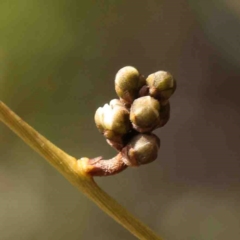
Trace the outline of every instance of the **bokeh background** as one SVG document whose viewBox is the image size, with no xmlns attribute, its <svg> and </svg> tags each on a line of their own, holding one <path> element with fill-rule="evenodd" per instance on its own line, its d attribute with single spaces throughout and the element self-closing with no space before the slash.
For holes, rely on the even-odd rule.
<svg viewBox="0 0 240 240">
<path fill-rule="evenodd" d="M 195 0 L 161 1 L 139 1 L 113 0 L 103 1 L 51 0 L 1 0 L 0 5 L 0 98 L 18 114 L 41 133 L 71 155 L 78 157 L 95 157 L 101 155 L 108 159 L 115 154 L 96 129 L 93 118 L 96 109 L 117 96 L 114 91 L 114 76 L 121 67 L 128 65 L 136 66 L 145 76 L 157 70 L 169 70 L 178 81 L 178 88 L 171 101 L 171 119 L 165 127 L 156 131 L 162 142 L 158 160 L 151 164 L 137 169 L 129 169 L 116 176 L 96 179 L 100 186 L 123 205 L 167 240 L 228 240 L 240 239 L 240 110 L 239 90 L 240 86 L 240 5 L 238 0 L 199 1 Z M 136 239 L 132 235 L 111 219 L 65 180 L 61 175 L 2 124 L 0 124 L 0 239 L 5 240 L 19 239 L 24 240 L 56 239 L 60 240 L 97 239 Z"/>
</svg>

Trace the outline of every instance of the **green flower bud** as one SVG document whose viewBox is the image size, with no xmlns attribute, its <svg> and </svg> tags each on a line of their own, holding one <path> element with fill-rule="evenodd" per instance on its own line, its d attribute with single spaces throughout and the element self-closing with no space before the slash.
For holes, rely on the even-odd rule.
<svg viewBox="0 0 240 240">
<path fill-rule="evenodd" d="M 138 93 L 141 88 L 145 83 L 146 85 L 145 78 L 141 75 L 140 75 L 137 69 L 133 67 L 129 66 L 126 66 L 119 70 L 115 78 L 115 88 L 116 92 L 120 99 L 124 101 L 126 103 L 130 104 L 138 97 Z"/>
<path fill-rule="evenodd" d="M 133 125 L 133 128 L 142 133 L 151 131 L 159 124 L 160 118 L 160 105 L 159 101 L 149 96 L 145 96 L 139 98 L 134 101 L 131 107 L 130 112 L 130 119 Z"/>
<path fill-rule="evenodd" d="M 175 92 L 176 88 L 176 81 L 170 73 L 163 71 L 158 71 L 148 76 L 146 80 L 147 84 L 149 88 L 149 95 L 161 101 L 164 100 L 162 101 L 169 99 L 171 95 Z"/>
<path fill-rule="evenodd" d="M 158 155 L 158 151 L 160 147 L 160 140 L 156 135 L 152 134 L 138 134 L 130 140 L 130 142 L 123 148 L 122 153 L 123 157 L 122 159 L 125 164 L 129 166 L 138 166 L 140 165 L 149 163 L 155 160 L 157 160 L 156 159 Z"/>
<path fill-rule="evenodd" d="M 121 142 L 121 138 L 127 133 L 129 132 L 131 128 L 131 124 L 129 118 L 129 112 L 127 109 L 120 100 L 115 99 L 111 101 L 110 100 L 110 105 L 106 104 L 102 107 L 98 108 L 95 114 L 95 121 L 96 125 L 99 130 L 108 140 L 112 140 L 117 142 Z"/>
</svg>

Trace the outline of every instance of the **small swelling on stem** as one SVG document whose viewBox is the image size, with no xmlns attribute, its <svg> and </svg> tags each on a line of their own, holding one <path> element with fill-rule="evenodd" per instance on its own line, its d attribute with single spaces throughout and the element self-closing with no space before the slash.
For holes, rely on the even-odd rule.
<svg viewBox="0 0 240 240">
<path fill-rule="evenodd" d="M 90 176 L 109 176 L 121 172 L 129 166 L 134 167 L 149 163 L 157 159 L 158 151 L 160 147 L 160 139 L 151 132 L 156 129 L 165 126 L 170 117 L 170 106 L 169 99 L 176 90 L 176 81 L 170 73 L 165 71 L 159 71 L 151 74 L 146 78 L 135 68 L 131 66 L 126 66 L 119 70 L 115 78 L 115 90 L 119 98 L 111 100 L 109 104 L 106 104 L 102 107 L 98 108 L 95 114 L 95 122 L 97 127 L 106 139 L 107 143 L 118 151 L 117 156 L 109 160 L 105 160 L 101 157 L 91 159 L 85 158 L 80 159 L 85 170 Z"/>
</svg>

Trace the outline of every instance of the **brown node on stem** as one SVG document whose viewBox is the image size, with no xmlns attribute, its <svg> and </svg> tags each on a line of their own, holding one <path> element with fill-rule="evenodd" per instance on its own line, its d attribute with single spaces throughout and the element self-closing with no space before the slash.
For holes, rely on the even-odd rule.
<svg viewBox="0 0 240 240">
<path fill-rule="evenodd" d="M 87 158 L 83 158 L 79 159 L 82 168 L 85 173 L 90 175 L 93 176 L 108 176 L 116 174 L 126 169 L 128 167 L 127 166 L 122 160 L 122 155 L 120 152 L 119 154 L 111 159 L 107 160 L 105 160 L 101 157 L 97 157 L 92 159 Z"/>
</svg>

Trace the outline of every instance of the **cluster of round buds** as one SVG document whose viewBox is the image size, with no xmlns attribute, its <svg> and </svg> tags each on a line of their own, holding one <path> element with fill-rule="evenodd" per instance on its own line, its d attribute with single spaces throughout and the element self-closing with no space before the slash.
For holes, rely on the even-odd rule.
<svg viewBox="0 0 240 240">
<path fill-rule="evenodd" d="M 149 75 L 147 78 L 140 74 L 136 68 L 128 66 L 119 70 L 115 78 L 115 89 L 119 99 L 111 100 L 109 104 L 106 104 L 102 107 L 98 108 L 95 114 L 95 122 L 98 129 L 104 136 L 109 144 L 119 152 L 117 156 L 109 160 L 103 160 L 101 157 L 99 158 L 85 160 L 85 169 L 91 174 L 96 176 L 111 175 L 121 171 L 128 166 L 137 166 L 154 161 L 157 157 L 160 146 L 160 140 L 152 131 L 165 125 L 168 121 L 170 117 L 170 106 L 169 99 L 176 89 L 176 81 L 170 73 L 163 71 L 159 71 Z"/>
</svg>

